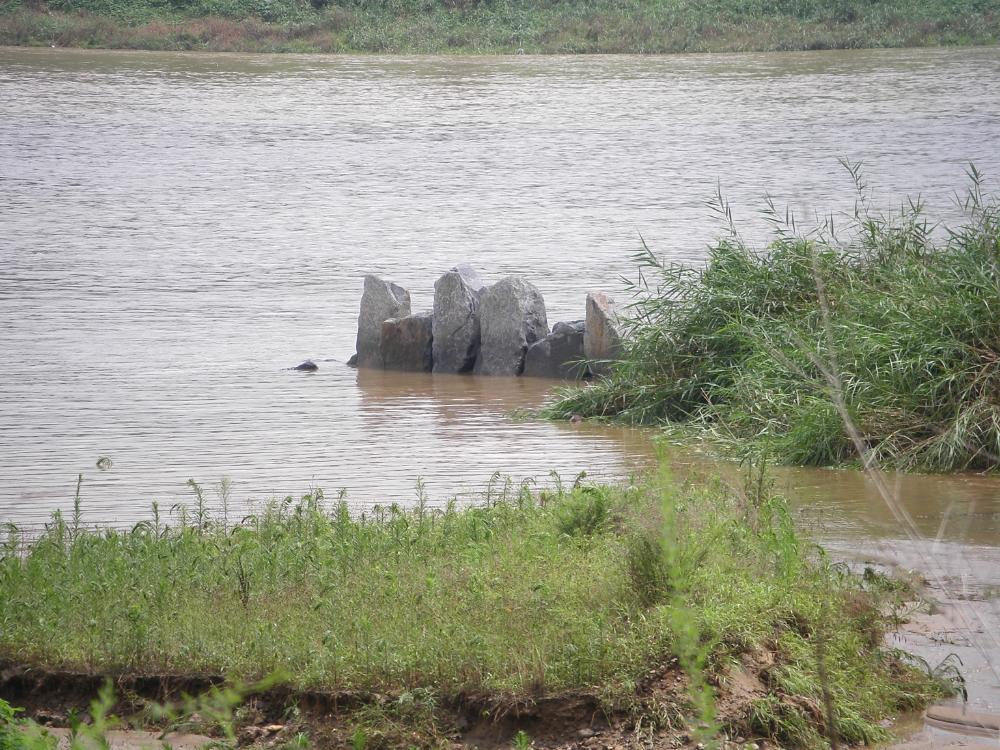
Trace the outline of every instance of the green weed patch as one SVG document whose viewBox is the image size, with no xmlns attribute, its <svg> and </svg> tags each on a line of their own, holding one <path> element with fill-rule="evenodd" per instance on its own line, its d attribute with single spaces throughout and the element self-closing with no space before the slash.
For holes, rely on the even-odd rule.
<svg viewBox="0 0 1000 750">
<path fill-rule="evenodd" d="M 823 744 L 825 715 L 814 710 L 828 690 L 841 720 L 835 731 L 846 741 L 885 736 L 877 722 L 896 711 L 921 705 L 941 690 L 935 681 L 905 666 L 881 646 L 892 589 L 846 573 L 796 534 L 782 500 L 718 485 L 678 487 L 656 476 L 636 487 L 582 486 L 559 492 L 505 496 L 486 507 L 405 510 L 395 506 L 356 516 L 341 503 L 325 504 L 320 493 L 272 504 L 234 526 L 199 509 L 166 523 L 158 515 L 128 531 L 88 530 L 57 517 L 45 535 L 24 549 L 13 530 L 0 560 L 0 659 L 40 669 L 76 670 L 99 675 L 221 675 L 245 683 L 282 673 L 291 689 L 401 696 L 363 710 L 368 734 L 387 705 L 393 733 L 416 716 L 421 725 L 436 726 L 432 708 L 472 695 L 531 701 L 562 695 L 593 694 L 612 712 L 631 705 L 637 714 L 653 710 L 648 694 L 649 674 L 680 668 L 692 690 L 684 709 L 711 728 L 715 726 L 714 697 L 732 668 L 749 669 L 762 687 L 757 699 L 719 720 L 808 746 Z M 422 696 L 413 709 L 404 696 Z"/>
</svg>

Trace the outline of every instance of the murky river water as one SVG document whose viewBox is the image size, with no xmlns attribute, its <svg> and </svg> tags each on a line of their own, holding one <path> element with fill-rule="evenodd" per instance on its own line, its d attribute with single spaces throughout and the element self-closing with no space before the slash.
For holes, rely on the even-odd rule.
<svg viewBox="0 0 1000 750">
<path fill-rule="evenodd" d="M 515 477 L 620 473 L 649 456 L 645 440 L 635 432 L 510 421 L 509 409 L 539 403 L 549 383 L 359 373 L 328 360 L 313 377 L 281 370 L 305 358 L 345 360 L 352 352 L 362 274 L 376 271 L 412 288 L 415 309 L 430 306 L 433 279 L 457 261 L 472 261 L 490 278 L 524 272 L 545 292 L 552 321 L 580 317 L 586 289 L 619 287 L 618 275 L 631 274 L 640 231 L 657 253 L 695 263 L 718 230 L 705 204 L 720 181 L 748 235 L 764 237 L 759 211 L 765 191 L 804 213 L 852 208 L 852 185 L 837 157 L 863 160 L 883 206 L 921 192 L 934 213 L 949 214 L 967 162 L 1000 176 L 1000 49 L 667 57 L 367 58 L 167 54 L 7 49 L 0 56 L 0 518 L 35 523 L 71 501 L 76 473 L 85 472 L 84 508 L 93 521 L 132 520 L 155 498 L 166 504 L 185 496 L 184 480 L 232 478 L 234 499 L 346 487 L 355 503 L 411 497 L 419 477 L 433 498 L 481 488 L 495 470 Z M 980 500 L 976 513 L 997 514 L 998 485 L 990 479 L 917 482 Z M 870 502 L 854 479 L 837 474 L 831 518 Z M 995 533 L 997 520 L 966 525 L 976 533 Z M 110 456 L 114 469 L 97 473 L 95 461 Z M 808 480 L 819 505 L 831 496 Z"/>
<path fill-rule="evenodd" d="M 853 208 L 852 183 L 836 159 L 863 160 L 881 207 L 920 193 L 933 214 L 949 216 L 968 161 L 1000 177 L 1000 49 L 979 49 L 670 57 L 367 58 L 162 54 L 0 49 L 0 520 L 32 525 L 71 505 L 76 474 L 82 471 L 85 520 L 126 523 L 144 515 L 152 499 L 167 505 L 187 496 L 187 477 L 209 485 L 230 476 L 234 502 L 343 486 L 355 504 L 412 498 L 418 478 L 434 500 L 482 489 L 493 473 L 544 480 L 549 473 L 620 476 L 652 459 L 647 436 L 638 431 L 511 420 L 509 410 L 541 403 L 552 384 L 534 381 L 357 372 L 341 364 L 352 353 L 362 274 L 376 271 L 411 288 L 416 310 L 430 306 L 433 279 L 457 261 L 470 261 L 492 279 L 511 272 L 527 274 L 546 294 L 551 321 L 581 317 L 586 289 L 620 289 L 619 274 L 632 275 L 639 232 L 661 256 L 697 263 L 717 229 L 706 206 L 720 182 L 746 235 L 764 238 L 763 194 L 805 216 Z M 920 529 L 980 594 L 999 582 L 1000 479 L 978 477 L 891 479 Z M 776 479 L 823 538 L 857 550 L 857 539 L 884 539 L 896 561 L 922 558 L 920 545 L 892 542 L 901 532 L 868 481 L 850 471 L 780 471 Z M 322 362 L 315 376 L 282 370 L 308 356 Z M 696 456 L 678 456 L 681 471 L 713 471 Z M 99 455 L 113 459 L 110 472 L 94 468 Z"/>
</svg>

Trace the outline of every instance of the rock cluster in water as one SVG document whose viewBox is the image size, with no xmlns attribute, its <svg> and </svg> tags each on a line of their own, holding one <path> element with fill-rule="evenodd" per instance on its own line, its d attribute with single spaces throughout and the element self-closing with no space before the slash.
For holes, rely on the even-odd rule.
<svg viewBox="0 0 1000 750">
<path fill-rule="evenodd" d="M 370 274 L 365 277 L 357 334 L 357 352 L 350 362 L 360 367 L 404 371 L 458 373 L 579 379 L 606 372 L 609 361 L 618 358 L 621 343 L 620 331 L 613 300 L 603 292 L 587 294 L 584 320 L 557 323 L 549 330 L 544 299 L 539 290 L 522 276 L 509 276 L 488 287 L 472 267 L 461 263 L 436 280 L 432 311 L 411 314 L 410 292 L 397 285 Z"/>
</svg>

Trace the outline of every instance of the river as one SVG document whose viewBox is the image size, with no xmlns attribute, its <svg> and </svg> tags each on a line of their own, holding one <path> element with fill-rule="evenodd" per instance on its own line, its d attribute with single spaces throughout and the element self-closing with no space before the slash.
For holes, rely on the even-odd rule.
<svg viewBox="0 0 1000 750">
<path fill-rule="evenodd" d="M 653 460 L 646 432 L 512 419 L 511 409 L 538 406 L 552 389 L 546 381 L 357 372 L 348 367 L 364 273 L 377 272 L 410 288 L 416 310 L 430 307 L 433 279 L 459 261 L 471 262 L 491 281 L 509 273 L 525 273 L 546 295 L 550 322 L 582 317 L 584 293 L 591 288 L 622 294 L 621 276 L 634 277 L 641 235 L 658 256 L 696 264 L 722 229 L 707 204 L 721 187 L 745 236 L 765 240 L 764 195 L 809 224 L 817 214 L 851 213 L 857 195 L 839 157 L 862 162 L 877 206 L 890 208 L 919 193 L 932 216 L 953 219 L 969 161 L 994 178 L 1000 174 L 1000 48 L 656 57 L 356 57 L 215 55 L 0 48 L 0 519 L 31 528 L 71 505 L 79 473 L 85 522 L 123 524 L 144 518 L 153 499 L 166 506 L 189 497 L 188 477 L 211 488 L 228 476 L 236 504 L 323 487 L 330 494 L 344 488 L 355 507 L 414 499 L 419 479 L 433 501 L 480 493 L 492 476 L 551 481 L 551 473 L 617 478 Z M 895 493 L 945 561 L 972 560 L 958 576 L 983 597 L 999 583 L 1000 479 L 967 477 L 891 477 Z M 820 537 L 845 552 L 887 543 L 897 563 L 925 559 L 926 549 L 904 536 L 869 481 L 853 472 L 780 470 L 776 480 Z M 680 455 L 680 470 L 713 471 L 702 457 Z M 309 356 L 321 364 L 313 376 L 285 370 Z M 100 456 L 112 459 L 109 471 L 95 467 Z"/>
</svg>

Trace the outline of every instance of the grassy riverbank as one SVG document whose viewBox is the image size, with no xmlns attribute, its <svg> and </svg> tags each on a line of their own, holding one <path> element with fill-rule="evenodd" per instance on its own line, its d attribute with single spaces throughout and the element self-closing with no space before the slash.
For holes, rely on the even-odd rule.
<svg viewBox="0 0 1000 750">
<path fill-rule="evenodd" d="M 742 240 L 734 227 L 713 248 L 703 268 L 683 268 L 660 263 L 652 253 L 642 254 L 644 280 L 627 312 L 625 353 L 608 378 L 583 388 L 564 391 L 547 414 L 563 418 L 576 414 L 644 424 L 686 425 L 704 429 L 739 452 L 760 454 L 791 464 L 828 465 L 857 461 L 860 453 L 882 465 L 914 471 L 995 470 L 1000 466 L 1000 227 L 1000 204 L 981 195 L 978 180 L 966 201 L 967 222 L 949 230 L 935 226 L 914 206 L 889 219 L 860 213 L 852 222 L 832 222 L 806 234 L 769 209 L 776 230 L 772 243 L 759 251 Z M 724 218 L 729 212 L 720 200 L 718 207 Z"/>
<path fill-rule="evenodd" d="M 771 737 L 787 746 L 819 747 L 830 730 L 849 743 L 885 738 L 880 719 L 921 705 L 942 689 L 925 674 L 904 666 L 881 646 L 895 589 L 877 577 L 858 578 L 833 565 L 793 530 L 785 504 L 760 488 L 740 492 L 715 484 L 679 488 L 660 477 L 635 487 L 581 486 L 571 490 L 503 497 L 487 507 L 377 511 L 353 518 L 341 504 L 325 508 L 319 495 L 275 505 L 233 527 L 195 511 L 181 524 L 154 519 L 126 533 L 89 531 L 59 520 L 23 554 L 12 537 L 0 565 L 0 659 L 43 670 L 122 675 L 225 675 L 243 682 L 282 672 L 293 690 L 333 691 L 354 708 L 339 729 L 341 741 L 362 731 L 368 747 L 397 746 L 404 731 L 407 744 L 447 746 L 463 731 L 454 711 L 490 707 L 495 720 L 555 700 L 565 714 L 555 732 L 570 732 L 593 721 L 667 744 L 700 723 L 745 736 Z M 537 721 L 531 732 L 548 731 Z"/>
<path fill-rule="evenodd" d="M 778 0 L 774 2 L 727 0 L 707 4 L 698 0 L 447 0 L 251 0 L 1 0 L 0 5 L 0 44 L 148 49 L 265 52 L 442 53 L 647 53 L 796 50 L 940 45 L 995 44 L 1000 38 L 1000 13 L 990 0 Z"/>
</svg>

